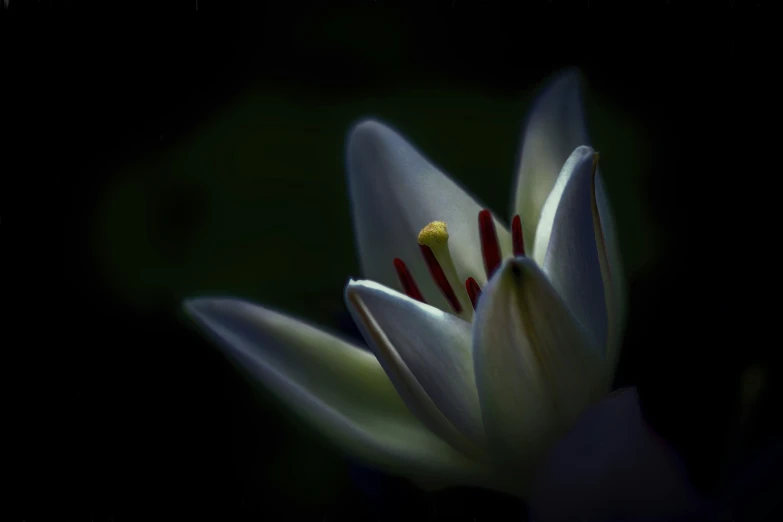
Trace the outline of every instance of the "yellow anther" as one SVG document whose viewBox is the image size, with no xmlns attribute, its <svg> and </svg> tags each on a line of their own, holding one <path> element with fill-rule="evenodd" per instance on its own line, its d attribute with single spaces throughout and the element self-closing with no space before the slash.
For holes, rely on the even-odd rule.
<svg viewBox="0 0 783 522">
<path fill-rule="evenodd" d="M 418 244 L 428 246 L 433 249 L 439 246 L 447 244 L 449 236 L 446 223 L 441 221 L 433 221 L 424 227 L 420 232 L 418 236 Z"/>
</svg>

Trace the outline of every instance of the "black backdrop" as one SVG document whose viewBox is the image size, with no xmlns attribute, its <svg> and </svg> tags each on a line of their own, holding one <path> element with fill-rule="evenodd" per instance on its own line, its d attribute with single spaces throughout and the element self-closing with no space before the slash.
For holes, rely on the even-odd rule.
<svg viewBox="0 0 783 522">
<path fill-rule="evenodd" d="M 321 8 L 227 2 L 179 2 L 166 10 L 144 5 L 96 6 L 75 2 L 11 2 L 3 17 L 2 223 L 5 311 L 3 350 L 6 360 L 9 446 L 14 486 L 11 504 L 20 519 L 143 519 L 201 517 L 236 521 L 280 514 L 314 520 L 406 516 L 484 518 L 521 515 L 521 507 L 506 497 L 473 491 L 426 494 L 349 462 L 262 394 L 254 394 L 215 349 L 192 330 L 178 309 L 181 298 L 206 292 L 243 295 L 355 335 L 341 305 L 341 286 L 357 273 L 342 168 L 343 141 L 348 124 L 366 113 L 387 119 L 502 214 L 508 203 L 508 186 L 527 105 L 539 82 L 564 66 L 577 65 L 585 73 L 589 114 L 599 150 L 616 150 L 622 161 L 603 155 L 630 280 L 630 319 L 616 385 L 638 384 L 648 419 L 684 456 L 696 486 L 714 494 L 733 467 L 780 438 L 773 421 L 777 397 L 777 263 L 777 106 L 771 32 L 736 15 L 733 3 L 711 21 L 673 22 L 674 15 L 623 15 L 596 2 L 568 6 L 550 1 L 546 15 L 529 6 L 509 14 L 458 0 L 410 10 L 371 0 Z M 736 414 L 741 376 L 751 366 L 764 382 L 754 417 L 740 425 Z M 764 482 L 740 507 L 760 520 L 774 512 L 773 481 Z M 231 175 L 233 197 L 212 191 Z M 489 173 L 503 181 L 486 188 Z"/>
</svg>

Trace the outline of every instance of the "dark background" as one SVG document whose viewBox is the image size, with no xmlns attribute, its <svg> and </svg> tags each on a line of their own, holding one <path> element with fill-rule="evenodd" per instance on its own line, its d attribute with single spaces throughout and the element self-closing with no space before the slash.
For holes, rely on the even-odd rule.
<svg viewBox="0 0 783 522">
<path fill-rule="evenodd" d="M 74 2 L 11 2 L 2 19 L 2 236 L 6 311 L 3 326 L 8 415 L 11 505 L 19 519 L 117 520 L 201 517 L 247 521 L 278 513 L 313 520 L 405 516 L 484 518 L 522 516 L 522 508 L 511 498 L 471 490 L 426 494 L 354 464 L 241 379 L 215 348 L 194 332 L 178 308 L 183 297 L 205 294 L 241 295 L 355 336 L 342 304 L 343 283 L 358 274 L 344 180 L 343 145 L 348 127 L 360 117 L 375 116 L 396 126 L 430 158 L 500 213 L 507 211 L 523 120 L 539 82 L 567 65 L 583 69 L 589 125 L 607 177 L 630 288 L 630 318 L 616 385 L 638 385 L 646 415 L 654 427 L 682 452 L 696 487 L 716 496 L 739 468 L 782 436 L 774 422 L 779 413 L 779 342 L 777 184 L 780 167 L 773 36 L 757 22 L 746 22 L 730 6 L 709 22 L 676 23 L 663 15 L 625 16 L 600 6 L 551 2 L 547 15 L 527 7 L 505 13 L 458 0 L 410 10 L 371 0 L 326 8 L 223 2 L 181 2 L 163 9 L 139 5 L 104 7 Z M 756 473 L 738 499 L 739 519 L 764 519 L 781 510 L 774 479 Z M 752 406 L 741 409 L 742 376 L 761 385 Z"/>
</svg>

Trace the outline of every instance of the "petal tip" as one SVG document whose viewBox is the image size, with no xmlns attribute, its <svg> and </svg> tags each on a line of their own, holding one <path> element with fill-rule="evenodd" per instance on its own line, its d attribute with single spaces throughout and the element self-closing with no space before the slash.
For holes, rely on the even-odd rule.
<svg viewBox="0 0 783 522">
<path fill-rule="evenodd" d="M 575 66 L 569 66 L 556 73 L 552 82 L 553 83 L 567 84 L 578 88 L 584 79 L 583 73 L 579 67 Z"/>
<path fill-rule="evenodd" d="M 207 298 L 200 297 L 196 298 L 188 298 L 182 301 L 182 309 L 192 318 L 197 319 L 210 307 L 210 303 L 214 300 Z"/>
<path fill-rule="evenodd" d="M 589 157 L 592 162 L 597 153 L 590 145 L 581 145 L 576 147 L 572 153 L 572 155 L 578 155 L 581 157 Z"/>
<path fill-rule="evenodd" d="M 349 295 L 364 294 L 374 294 L 395 295 L 398 293 L 391 289 L 374 281 L 365 279 L 350 279 L 345 289 L 345 294 L 347 298 Z"/>
<path fill-rule="evenodd" d="M 576 67 L 569 67 L 552 75 L 549 79 L 543 82 L 543 86 L 536 97 L 526 127 L 527 133 L 529 124 L 538 118 L 551 119 L 559 113 L 561 118 L 575 118 L 584 125 L 582 86 L 584 82 L 584 74 Z"/>
<path fill-rule="evenodd" d="M 346 143 L 347 173 L 349 178 L 355 178 L 363 172 L 382 169 L 383 164 L 391 161 L 386 157 L 389 153 L 399 142 L 400 138 L 396 132 L 384 123 L 374 119 L 364 119 L 353 125 L 349 131 Z"/>
<path fill-rule="evenodd" d="M 517 256 L 515 257 L 511 257 L 505 260 L 503 264 L 498 271 L 500 273 L 509 273 L 519 278 L 537 266 L 533 260 L 525 256 Z"/>
<path fill-rule="evenodd" d="M 358 281 L 350 277 L 344 288 L 343 295 L 345 300 L 348 301 L 351 296 L 356 292 L 355 288 L 357 285 Z"/>
<path fill-rule="evenodd" d="M 364 142 L 366 140 L 372 140 L 380 138 L 385 133 L 390 131 L 389 127 L 379 120 L 371 118 L 364 118 L 352 125 L 348 133 L 348 142 L 349 148 L 354 145 Z"/>
<path fill-rule="evenodd" d="M 343 294 L 345 302 L 350 311 L 351 311 L 360 304 L 356 301 L 361 299 L 362 294 L 367 293 L 368 286 L 371 287 L 371 282 L 366 280 L 358 279 L 358 280 L 351 278 L 345 288 Z"/>
<path fill-rule="evenodd" d="M 182 307 L 186 314 L 195 320 L 202 322 L 208 317 L 239 310 L 248 304 L 244 300 L 227 297 L 196 297 L 183 300 Z"/>
<path fill-rule="evenodd" d="M 584 81 L 584 76 L 581 70 L 577 66 L 572 66 L 554 73 L 544 84 L 541 97 L 544 98 L 550 95 L 560 98 L 568 96 L 576 97 L 581 103 L 581 92 Z"/>
</svg>

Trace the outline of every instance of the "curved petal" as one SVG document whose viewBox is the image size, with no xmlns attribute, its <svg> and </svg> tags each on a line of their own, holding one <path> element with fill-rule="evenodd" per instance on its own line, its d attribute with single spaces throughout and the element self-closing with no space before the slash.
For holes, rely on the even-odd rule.
<svg viewBox="0 0 783 522">
<path fill-rule="evenodd" d="M 226 355 L 255 381 L 276 394 L 286 405 L 349 453 L 393 473 L 443 477 L 472 481 L 481 474 L 475 465 L 433 434 L 413 417 L 398 396 L 375 357 L 368 352 L 297 320 L 244 301 L 225 298 L 187 300 L 185 309 L 222 347 Z"/>
<path fill-rule="evenodd" d="M 596 207 L 593 214 L 597 213 L 600 224 L 598 242 L 605 293 L 607 297 L 607 311 L 609 315 L 609 323 L 607 359 L 614 369 L 617 362 L 625 324 L 626 300 L 624 274 L 615 230 L 615 222 L 601 173 L 600 168 L 596 171 L 594 186 L 594 195 Z"/>
<path fill-rule="evenodd" d="M 538 232 L 538 224 L 544 204 L 553 188 L 563 165 L 573 150 L 582 145 L 591 145 L 585 124 L 580 92 L 581 74 L 575 69 L 570 69 L 555 77 L 545 88 L 535 101 L 525 127 L 516 184 L 515 198 L 512 214 L 520 214 L 527 251 L 531 250 Z"/>
<path fill-rule="evenodd" d="M 531 501 L 531 514 L 533 519 L 544 522 L 552 520 L 659 520 L 659 517 L 693 515 L 705 505 L 687 480 L 684 468 L 674 452 L 649 429 L 641 413 L 636 390 L 633 388 L 617 392 L 588 409 L 569 432 L 557 443 L 537 473 Z"/>
<path fill-rule="evenodd" d="M 591 347 L 583 330 L 543 273 L 531 259 L 519 257 L 507 260 L 492 279 L 480 298 L 474 323 L 474 355 L 477 385 L 488 446 L 498 452 L 497 459 L 517 467 L 516 474 L 528 474 L 554 437 L 570 426 L 587 406 L 605 393 L 602 356 Z M 530 476 L 519 476 L 523 487 Z"/>
<path fill-rule="evenodd" d="M 348 307 L 358 326 L 400 395 L 414 413 L 434 432 L 468 455 L 479 455 L 484 437 L 475 379 L 471 345 L 471 324 L 453 315 L 417 301 L 371 281 L 351 281 L 346 288 L 345 296 Z"/>
<path fill-rule="evenodd" d="M 600 223 L 595 209 L 593 177 L 597 163 L 597 156 L 591 147 L 578 147 L 566 161 L 556 186 L 545 204 L 534 251 L 534 257 L 549 277 L 552 284 L 564 299 L 573 313 L 589 334 L 595 346 L 605 355 L 607 349 L 609 328 L 606 295 L 599 251 Z M 545 228 L 551 221 L 551 233 L 547 242 Z"/>
<path fill-rule="evenodd" d="M 402 290 L 393 267 L 393 258 L 401 258 L 408 266 L 427 302 L 445 311 L 451 310 L 448 303 L 432 280 L 417 243 L 418 232 L 431 221 L 443 221 L 447 224 L 450 238 L 449 246 L 458 276 L 463 280 L 473 276 L 480 284 L 486 281 L 481 253 L 477 214 L 483 207 L 458 185 L 434 166 L 396 132 L 380 122 L 367 120 L 354 127 L 350 133 L 347 148 L 347 166 L 354 224 L 362 269 L 364 277 L 398 290 Z M 507 256 L 511 251 L 510 234 L 502 223 L 494 217 L 502 253 Z"/>
</svg>

